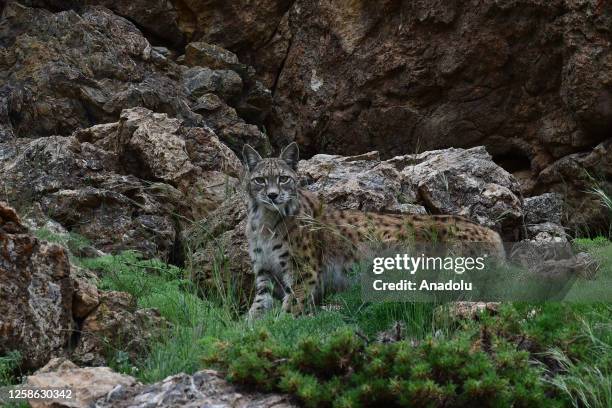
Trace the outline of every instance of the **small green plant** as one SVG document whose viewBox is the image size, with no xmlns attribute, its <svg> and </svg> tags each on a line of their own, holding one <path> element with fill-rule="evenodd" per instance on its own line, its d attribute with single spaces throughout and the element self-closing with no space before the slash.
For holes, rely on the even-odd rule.
<svg viewBox="0 0 612 408">
<path fill-rule="evenodd" d="M 77 254 L 84 248 L 90 245 L 90 241 L 86 238 L 74 232 L 62 233 L 56 233 L 46 228 L 42 228 L 35 231 L 35 234 L 39 239 L 50 242 L 57 243 L 69 249 L 72 254 Z"/>
<path fill-rule="evenodd" d="M 118 255 L 82 260 L 82 266 L 97 271 L 100 278 L 99 287 L 104 290 L 116 290 L 128 292 L 136 299 L 139 308 L 156 308 L 171 325 L 152 341 L 148 346 L 148 354 L 140 361 L 131 361 L 121 349 L 121 344 L 113 345 L 110 362 L 115 369 L 137 377 L 146 382 L 155 382 L 175 373 L 196 371 L 200 366 L 196 356 L 202 352 L 198 340 L 207 334 L 222 331 L 232 320 L 230 314 L 223 308 L 198 296 L 195 286 L 190 280 L 185 278 L 185 271 L 157 260 L 143 259 L 137 252 L 124 252 Z"/>
<path fill-rule="evenodd" d="M 574 407 L 584 407 L 591 408 L 612 406 L 612 324 L 606 323 L 592 324 L 583 320 L 583 337 L 589 346 L 582 360 L 572 358 L 557 347 L 548 353 L 558 364 L 562 371 L 559 375 L 552 376 L 550 383 L 566 396 Z"/>
<path fill-rule="evenodd" d="M 5 355 L 0 357 L 0 386 L 5 386 L 15 384 L 18 380 L 15 374 L 19 367 L 21 360 L 21 354 L 17 351 L 11 351 Z"/>
</svg>

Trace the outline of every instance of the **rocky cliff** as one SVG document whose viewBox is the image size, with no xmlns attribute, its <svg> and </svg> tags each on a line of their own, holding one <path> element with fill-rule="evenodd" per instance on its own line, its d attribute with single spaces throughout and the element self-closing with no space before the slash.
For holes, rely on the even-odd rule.
<svg viewBox="0 0 612 408">
<path fill-rule="evenodd" d="M 609 2 L 595 0 L 573 1 L 410 1 L 386 0 L 382 2 L 282 0 L 224 2 L 213 0 L 153 1 L 89 0 L 85 1 L 25 0 L 5 5 L 0 30 L 0 133 L 2 169 L 10 167 L 16 145 L 58 143 L 52 136 L 69 137 L 99 124 L 108 130 L 121 120 L 123 110 L 140 107 L 180 122 L 182 127 L 210 132 L 236 153 L 246 141 L 268 152 L 293 139 L 299 143 L 306 158 L 318 153 L 352 155 L 378 150 L 384 158 L 442 148 L 484 146 L 495 162 L 517 177 L 524 197 L 552 191 L 564 194 L 568 208 L 565 221 L 568 226 L 598 230 L 604 217 L 597 199 L 585 193 L 596 181 L 605 189 L 611 189 L 612 71 L 612 7 Z M 119 159 L 123 169 L 114 173 L 154 182 L 164 182 L 164 178 L 127 160 L 128 148 Z M 178 229 L 170 220 L 152 222 L 164 231 L 159 252 L 167 254 Z M 54 174 L 52 163 L 30 168 Z M 175 155 L 177 146 L 165 153 L 168 159 Z M 75 227 L 62 214 L 64 226 Z M 53 195 L 66 187 L 53 186 Z M 15 201 L 6 191 L 3 199 Z M 83 176 L 69 176 L 75 182 Z"/>
</svg>

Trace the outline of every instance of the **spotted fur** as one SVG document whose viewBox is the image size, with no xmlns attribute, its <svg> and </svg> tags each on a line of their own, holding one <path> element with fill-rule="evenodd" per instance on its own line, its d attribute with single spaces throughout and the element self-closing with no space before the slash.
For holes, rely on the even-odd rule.
<svg viewBox="0 0 612 408">
<path fill-rule="evenodd" d="M 297 145 L 293 143 L 284 149 L 278 158 L 262 158 L 249 144 L 244 147 L 243 154 L 248 170 L 246 187 L 249 200 L 247 232 L 250 254 L 256 279 L 256 294 L 248 315 L 255 317 L 272 306 L 274 296 L 283 299 L 282 309 L 297 315 L 303 313 L 308 305 L 314 304 L 316 298 L 328 290 L 340 289 L 346 285 L 345 271 L 352 263 L 361 259 L 367 252 L 366 247 L 373 242 L 392 244 L 411 239 L 417 242 L 447 242 L 451 241 L 488 243 L 502 259 L 504 252 L 500 237 L 496 232 L 473 223 L 461 217 L 446 215 L 401 215 L 372 213 L 348 210 L 342 211 L 326 206 L 313 193 L 300 189 L 296 172 L 299 155 Z"/>
</svg>

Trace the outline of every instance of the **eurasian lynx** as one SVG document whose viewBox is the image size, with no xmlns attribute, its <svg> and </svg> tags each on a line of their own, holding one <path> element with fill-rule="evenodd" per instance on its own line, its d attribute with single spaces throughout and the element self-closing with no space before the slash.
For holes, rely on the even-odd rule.
<svg viewBox="0 0 612 408">
<path fill-rule="evenodd" d="M 418 242 L 428 242 L 432 240 L 432 230 L 436 240 L 444 243 L 452 239 L 464 242 L 481 242 L 486 244 L 503 259 L 504 253 L 501 238 L 495 231 L 473 223 L 459 216 L 439 215 L 403 215 L 370 213 L 357 211 L 342 211 L 326 206 L 312 193 L 298 188 L 298 177 L 296 173 L 299 153 L 297 145 L 293 143 L 284 148 L 279 158 L 263 158 L 249 145 L 244 146 L 243 153 L 248 170 L 246 185 L 249 200 L 247 233 L 250 255 L 256 277 L 256 294 L 248 316 L 255 317 L 273 305 L 273 296 L 283 299 L 282 309 L 297 315 L 304 311 L 306 304 L 314 301 L 316 295 L 332 286 L 342 286 L 344 272 L 348 266 L 361 259 L 368 252 L 363 248 L 374 239 L 384 243 L 397 243 L 410 238 Z"/>
</svg>

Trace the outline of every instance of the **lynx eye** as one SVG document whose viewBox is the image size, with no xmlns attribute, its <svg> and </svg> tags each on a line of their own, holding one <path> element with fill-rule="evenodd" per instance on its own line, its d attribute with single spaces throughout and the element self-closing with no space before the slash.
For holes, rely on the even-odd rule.
<svg viewBox="0 0 612 408">
<path fill-rule="evenodd" d="M 288 183 L 290 181 L 290 177 L 286 176 L 279 176 L 279 183 L 284 184 Z"/>
<path fill-rule="evenodd" d="M 266 184 L 265 183 L 265 179 L 262 177 L 257 177 L 252 180 L 255 184 L 262 185 Z"/>
</svg>

